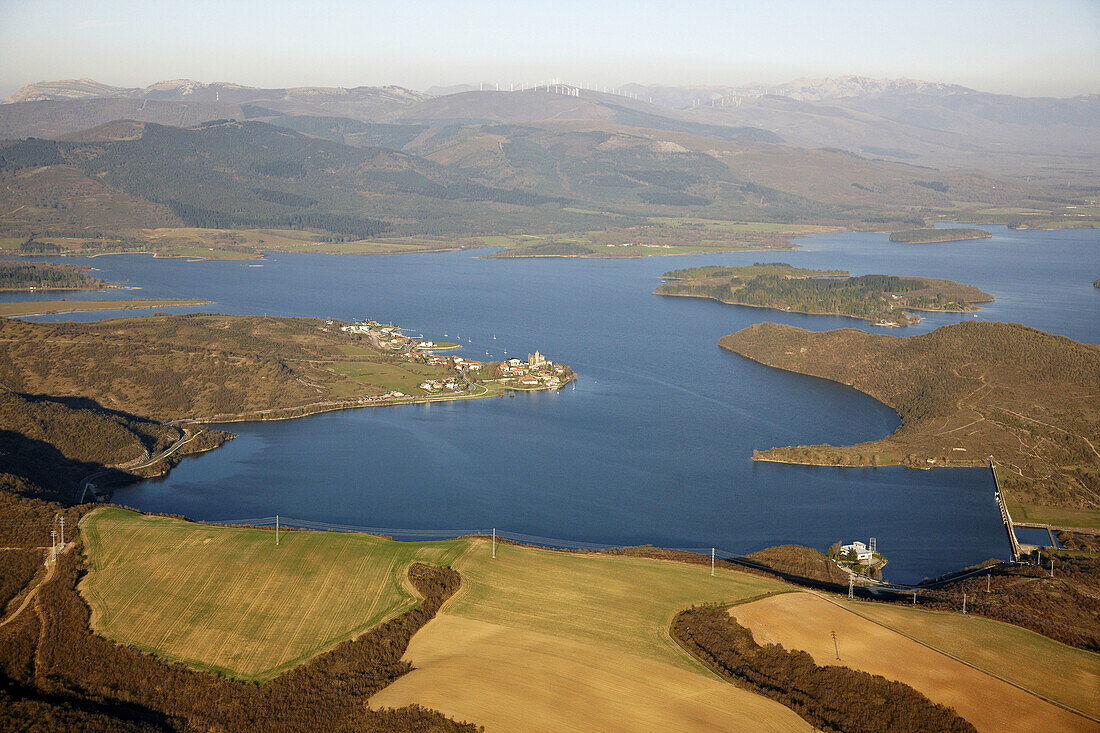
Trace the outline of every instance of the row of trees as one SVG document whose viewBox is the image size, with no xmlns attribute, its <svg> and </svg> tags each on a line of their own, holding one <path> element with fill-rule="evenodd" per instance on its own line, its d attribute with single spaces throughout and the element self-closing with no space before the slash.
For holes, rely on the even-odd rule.
<svg viewBox="0 0 1100 733">
<path fill-rule="evenodd" d="M 974 727 L 950 708 L 933 702 L 904 683 L 841 666 L 818 667 L 810 654 L 800 651 L 788 651 L 779 645 L 759 646 L 749 631 L 735 622 L 724 609 L 716 607 L 696 607 L 680 613 L 673 622 L 672 634 L 685 647 L 722 675 L 755 692 L 775 700 L 792 709 L 819 730 L 852 733 L 873 733 L 921 730 L 951 732 L 975 731 Z"/>
</svg>

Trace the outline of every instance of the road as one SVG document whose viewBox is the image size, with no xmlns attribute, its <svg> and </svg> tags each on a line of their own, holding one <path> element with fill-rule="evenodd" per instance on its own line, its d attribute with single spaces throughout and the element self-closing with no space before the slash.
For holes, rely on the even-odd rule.
<svg viewBox="0 0 1100 733">
<path fill-rule="evenodd" d="M 145 455 L 135 461 L 101 470 L 83 478 L 78 484 L 74 497 L 78 504 L 84 503 L 88 489 L 93 486 L 94 480 L 117 471 L 132 471 L 148 467 L 172 455 L 183 446 L 205 432 L 205 428 L 201 428 L 196 433 L 189 435 L 189 428 L 183 427 L 181 437 L 167 448 L 151 456 L 146 449 Z"/>
</svg>

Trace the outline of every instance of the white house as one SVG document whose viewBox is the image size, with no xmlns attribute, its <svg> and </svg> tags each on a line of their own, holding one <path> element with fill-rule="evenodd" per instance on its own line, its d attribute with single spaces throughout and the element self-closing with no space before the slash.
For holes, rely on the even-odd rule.
<svg viewBox="0 0 1100 733">
<path fill-rule="evenodd" d="M 873 560 L 873 554 L 869 548 L 863 543 L 859 541 L 853 541 L 852 543 L 841 546 L 840 551 L 842 555 L 846 555 L 851 552 L 855 552 L 856 560 L 861 563 L 870 564 Z"/>
</svg>

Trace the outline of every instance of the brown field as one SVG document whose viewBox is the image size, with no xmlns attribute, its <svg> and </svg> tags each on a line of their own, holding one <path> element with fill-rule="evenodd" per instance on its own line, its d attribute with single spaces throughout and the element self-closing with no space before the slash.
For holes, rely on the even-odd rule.
<svg viewBox="0 0 1100 733">
<path fill-rule="evenodd" d="M 371 699 L 373 706 L 419 703 L 486 726 L 487 730 L 725 730 L 736 729 L 808 730 L 807 724 L 789 709 L 720 680 L 672 640 L 668 630 L 676 613 L 696 602 L 734 602 L 786 587 L 775 581 L 721 568 L 713 578 L 705 566 L 634 557 L 561 553 L 508 545 L 498 546 L 495 560 L 483 544 L 459 558 L 454 567 L 462 575 L 462 587 L 427 627 L 415 636 L 406 657 L 417 669 Z"/>
<path fill-rule="evenodd" d="M 459 719 L 476 721 L 490 731 L 597 731 L 620 730 L 715 731 L 721 730 L 808 731 L 813 729 L 794 712 L 774 702 L 734 686 L 708 674 L 686 670 L 590 642 L 469 619 L 443 613 L 414 636 L 405 657 L 417 668 L 371 698 L 372 707 L 406 705 L 415 702 Z"/>
<path fill-rule="evenodd" d="M 984 619 L 863 603 L 852 604 L 854 612 L 874 612 L 876 622 L 814 594 L 800 592 L 780 595 L 731 608 L 730 614 L 752 631 L 758 643 L 778 643 L 787 648 L 808 651 L 819 665 L 841 664 L 906 683 L 935 701 L 953 707 L 980 731 L 1032 730 L 1059 731 L 1100 730 L 1100 724 L 1068 711 L 880 625 L 884 623 L 938 647 L 974 664 L 1071 706 L 1078 707 L 1091 716 L 1100 716 L 1100 708 L 1095 693 L 1100 685 L 1100 657 L 1053 642 L 1034 634 Z M 841 661 L 836 660 L 832 632 L 836 633 Z"/>
</svg>

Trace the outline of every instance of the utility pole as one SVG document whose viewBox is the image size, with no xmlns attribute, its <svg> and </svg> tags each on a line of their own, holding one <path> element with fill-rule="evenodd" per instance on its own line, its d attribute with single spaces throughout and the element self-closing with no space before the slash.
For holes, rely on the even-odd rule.
<svg viewBox="0 0 1100 733">
<path fill-rule="evenodd" d="M 56 562 L 56 540 L 57 534 L 56 530 L 51 530 L 50 534 L 51 536 L 51 563 Z"/>
<path fill-rule="evenodd" d="M 989 593 L 990 591 L 990 579 L 991 575 L 987 574 L 987 585 L 986 592 Z"/>
<path fill-rule="evenodd" d="M 848 598 L 851 599 L 854 597 L 854 576 L 850 575 L 849 576 Z"/>
<path fill-rule="evenodd" d="M 711 576 L 714 576 L 715 572 L 715 548 L 712 547 L 711 556 Z"/>
<path fill-rule="evenodd" d="M 834 648 L 837 661 L 840 660 L 838 647 L 837 636 L 834 629 L 831 633 L 832 639 L 834 642 Z"/>
<path fill-rule="evenodd" d="M 962 613 L 965 615 L 966 611 L 967 596 L 964 592 L 963 597 Z"/>
<path fill-rule="evenodd" d="M 279 546 L 280 543 L 279 538 L 279 516 L 277 513 L 276 518 L 276 546 Z"/>
<path fill-rule="evenodd" d="M 495 559 L 496 530 L 494 526 L 492 533 L 492 558 Z"/>
<path fill-rule="evenodd" d="M 60 529 L 60 543 L 63 548 L 65 544 L 64 534 L 65 520 L 64 515 L 59 517 Z"/>
<path fill-rule="evenodd" d="M 1050 570 L 1050 577 L 1053 578 L 1054 576 L 1054 566 L 1055 562 L 1053 558 L 1051 559 Z"/>
</svg>

